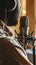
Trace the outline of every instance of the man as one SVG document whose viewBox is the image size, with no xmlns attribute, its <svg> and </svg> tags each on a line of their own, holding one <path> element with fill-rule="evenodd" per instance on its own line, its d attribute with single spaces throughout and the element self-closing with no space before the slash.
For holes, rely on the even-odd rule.
<svg viewBox="0 0 36 65">
<path fill-rule="evenodd" d="M 0 12 L 3 12 L 5 10 L 5 17 L 3 17 L 4 12 L 2 15 L 0 15 L 0 65 L 34 65 L 29 61 L 29 59 L 27 58 L 27 55 L 24 49 L 23 49 L 23 47 L 21 46 L 21 44 L 19 44 L 19 42 L 16 39 L 12 37 L 12 34 L 9 28 L 7 27 L 10 26 L 12 24 L 12 25 L 15 25 L 17 21 L 17 18 L 18 16 L 17 17 L 16 16 L 14 17 L 14 13 L 15 13 L 15 15 L 17 15 L 18 7 L 15 8 L 15 7 L 14 8 L 12 7 L 12 9 L 10 8 L 11 5 L 10 5 L 11 2 L 10 1 L 12 1 L 13 4 L 13 0 L 10 0 L 9 1 L 7 0 L 5 1 L 5 2 L 2 7 L 0 7 L 1 8 Z M 14 3 L 16 3 L 16 5 L 15 6 L 17 5 L 18 6 L 17 3 L 18 3 L 18 0 L 14 0 Z M 6 12 L 7 12 L 7 19 L 6 19 Z M 14 19 L 13 18 L 11 19 L 11 17 L 14 17 Z M 4 22 L 7 22 L 7 25 Z M 11 23 L 10 23 L 10 20 L 11 20 Z M 12 16 L 11 14 L 13 14 Z M 14 22 L 13 24 L 12 22 Z M 3 2 L 1 1 L 3 3 L 4 1 Z M 6 1 L 8 1 L 6 2 Z M 4 5 L 4 4 L 6 4 Z M 4 7 L 2 8 L 2 7 Z M 9 7 L 7 8 L 7 7 Z M 12 12 L 14 12 L 12 13 Z M 2 20 L 4 20 L 2 21 Z M 3 22 L 3 21 L 5 21 Z M 9 25 L 7 26 L 7 25 Z M 1 4 L 1 3 L 0 3 Z M 6 11 L 7 10 L 7 11 Z M 15 13 L 16 12 L 16 13 Z M 7 20 L 7 21 L 6 21 Z"/>
</svg>

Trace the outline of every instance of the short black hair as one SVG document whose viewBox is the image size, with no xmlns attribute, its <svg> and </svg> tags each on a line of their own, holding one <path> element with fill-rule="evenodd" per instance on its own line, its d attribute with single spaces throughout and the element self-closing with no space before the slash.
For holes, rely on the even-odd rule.
<svg viewBox="0 0 36 65">
<path fill-rule="evenodd" d="M 3 20 L 5 24 L 7 24 L 8 26 L 15 26 L 18 23 L 18 16 L 19 16 L 19 7 L 18 7 L 18 4 L 20 6 L 18 0 L 0 0 L 0 19 Z M 15 4 L 14 1 L 16 1 L 17 3 L 16 7 L 14 11 L 10 11 L 10 9 L 12 9 L 15 5 L 14 5 Z M 6 9 L 6 13 L 5 13 L 5 9 Z M 5 20 L 5 17 L 6 17 L 6 20 Z M 6 14 L 6 15 L 5 15 Z"/>
</svg>

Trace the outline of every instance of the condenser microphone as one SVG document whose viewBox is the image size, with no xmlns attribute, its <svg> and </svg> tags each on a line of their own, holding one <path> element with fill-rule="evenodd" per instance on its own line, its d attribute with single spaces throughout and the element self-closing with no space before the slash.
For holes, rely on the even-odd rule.
<svg viewBox="0 0 36 65">
<path fill-rule="evenodd" d="M 26 16 L 22 16 L 20 20 L 20 27 L 22 27 L 27 28 L 28 26 L 28 17 Z"/>
</svg>

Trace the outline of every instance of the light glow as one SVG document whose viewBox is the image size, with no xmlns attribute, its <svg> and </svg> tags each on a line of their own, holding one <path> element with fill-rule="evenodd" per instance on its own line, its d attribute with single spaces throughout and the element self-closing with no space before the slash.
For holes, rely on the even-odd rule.
<svg viewBox="0 0 36 65">
<path fill-rule="evenodd" d="M 22 14 L 26 14 L 26 10 L 24 10 L 23 9 Z"/>
</svg>

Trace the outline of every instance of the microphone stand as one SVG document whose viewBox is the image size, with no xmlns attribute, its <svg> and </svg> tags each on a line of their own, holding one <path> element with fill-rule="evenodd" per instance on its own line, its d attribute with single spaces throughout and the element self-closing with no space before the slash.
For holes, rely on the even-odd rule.
<svg viewBox="0 0 36 65">
<path fill-rule="evenodd" d="M 33 64 L 35 65 L 35 50 L 34 41 L 35 41 L 34 39 L 32 43 L 33 45 Z"/>
<path fill-rule="evenodd" d="M 36 39 L 36 38 L 29 35 L 28 37 L 27 35 L 27 42 L 30 41 L 28 42 L 32 42 L 33 48 L 33 64 L 35 65 L 35 48 L 34 43 Z"/>
</svg>

